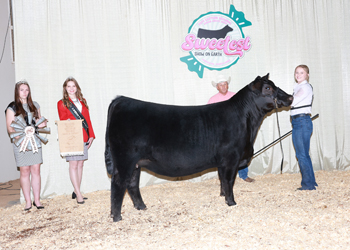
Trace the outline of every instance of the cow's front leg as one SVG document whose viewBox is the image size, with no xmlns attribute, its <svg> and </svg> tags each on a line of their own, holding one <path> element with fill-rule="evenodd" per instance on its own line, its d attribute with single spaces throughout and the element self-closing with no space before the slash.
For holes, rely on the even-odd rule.
<svg viewBox="0 0 350 250">
<path fill-rule="evenodd" d="M 238 169 L 238 166 L 237 166 L 233 168 L 225 168 L 225 175 L 223 179 L 224 180 L 223 184 L 225 195 L 225 201 L 227 205 L 231 206 L 236 205 L 236 203 L 234 199 L 233 190 L 233 188 L 234 184 Z"/>
<path fill-rule="evenodd" d="M 113 221 L 116 222 L 122 220 L 121 211 L 123 200 L 126 189 L 125 181 L 121 181 L 119 176 L 120 175 L 116 174 L 112 176 L 111 185 L 111 217 L 113 217 Z"/>
</svg>

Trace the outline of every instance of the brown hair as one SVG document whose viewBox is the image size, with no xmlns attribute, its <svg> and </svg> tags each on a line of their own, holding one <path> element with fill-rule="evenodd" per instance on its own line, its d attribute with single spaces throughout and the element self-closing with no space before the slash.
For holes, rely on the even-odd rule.
<svg viewBox="0 0 350 250">
<path fill-rule="evenodd" d="M 33 112 L 34 114 L 34 118 L 39 118 L 38 110 L 37 109 L 34 104 L 32 100 L 30 87 L 27 81 L 20 81 L 16 83 L 14 92 L 15 106 L 16 112 L 15 116 L 21 115 L 26 116 L 26 112 L 23 107 L 21 101 L 19 91 L 20 93 L 20 86 L 22 85 L 26 85 L 28 88 L 29 92 L 27 98 L 27 102 L 30 112 Z"/>
<path fill-rule="evenodd" d="M 307 74 L 306 80 L 309 81 L 309 69 L 307 65 L 306 65 L 300 64 L 302 65 L 299 65 L 295 68 L 294 75 L 295 73 L 297 69 L 297 68 L 301 68 L 305 70 L 305 71 L 308 75 Z M 295 80 L 297 83 L 296 79 Z"/>
<path fill-rule="evenodd" d="M 83 102 L 87 109 L 89 109 L 89 108 L 86 101 L 83 97 L 83 95 L 81 91 L 81 89 L 76 79 L 72 77 L 69 77 L 64 81 L 63 86 L 63 98 L 62 100 L 65 107 L 69 108 L 71 104 L 71 103 L 69 100 L 69 96 L 66 89 L 68 82 L 73 81 L 77 89 L 76 96 L 79 100 Z"/>
</svg>

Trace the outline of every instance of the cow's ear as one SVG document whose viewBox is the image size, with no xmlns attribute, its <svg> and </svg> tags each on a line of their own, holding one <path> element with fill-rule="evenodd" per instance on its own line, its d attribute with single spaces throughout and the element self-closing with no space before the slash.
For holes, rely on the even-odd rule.
<svg viewBox="0 0 350 250">
<path fill-rule="evenodd" d="M 259 76 L 257 76 L 255 80 L 254 81 L 254 82 L 260 80 L 262 78 Z"/>
<path fill-rule="evenodd" d="M 262 84 L 261 79 L 262 79 L 259 75 L 251 84 L 251 88 L 253 92 L 260 92 L 261 90 L 262 85 L 260 84 Z"/>
<path fill-rule="evenodd" d="M 268 74 L 264 76 L 263 79 L 264 79 L 268 80 L 269 78 L 269 73 L 266 73 Z"/>
</svg>

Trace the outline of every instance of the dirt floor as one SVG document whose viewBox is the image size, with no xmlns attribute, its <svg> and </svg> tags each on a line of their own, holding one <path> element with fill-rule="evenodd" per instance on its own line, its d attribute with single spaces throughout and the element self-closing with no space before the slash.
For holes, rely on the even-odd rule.
<svg viewBox="0 0 350 250">
<path fill-rule="evenodd" d="M 234 187 L 236 206 L 230 207 L 225 204 L 224 198 L 219 196 L 219 180 L 213 179 L 198 183 L 183 181 L 145 187 L 140 190 L 148 210 L 142 211 L 135 210 L 127 193 L 122 210 L 123 220 L 114 224 L 110 215 L 110 191 L 101 191 L 85 194 L 89 198 L 84 205 L 79 205 L 69 196 L 59 196 L 43 201 L 46 209 L 40 210 L 33 208 L 27 212 L 23 211 L 24 203 L 5 208 L 0 208 L 0 249 L 182 249 L 350 249 L 350 171 L 317 171 L 315 176 L 319 186 L 316 191 L 295 191 L 300 185 L 300 174 L 267 175 L 256 177 L 255 183 L 247 183 L 238 178 Z"/>
</svg>

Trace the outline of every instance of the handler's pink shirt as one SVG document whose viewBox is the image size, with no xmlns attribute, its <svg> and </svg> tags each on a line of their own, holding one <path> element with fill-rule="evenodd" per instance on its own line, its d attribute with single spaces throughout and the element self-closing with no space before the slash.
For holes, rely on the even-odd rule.
<svg viewBox="0 0 350 250">
<path fill-rule="evenodd" d="M 226 95 L 221 94 L 220 92 L 213 96 L 209 99 L 208 104 L 209 104 L 225 101 L 229 99 L 237 93 L 228 91 L 226 94 Z"/>
</svg>

